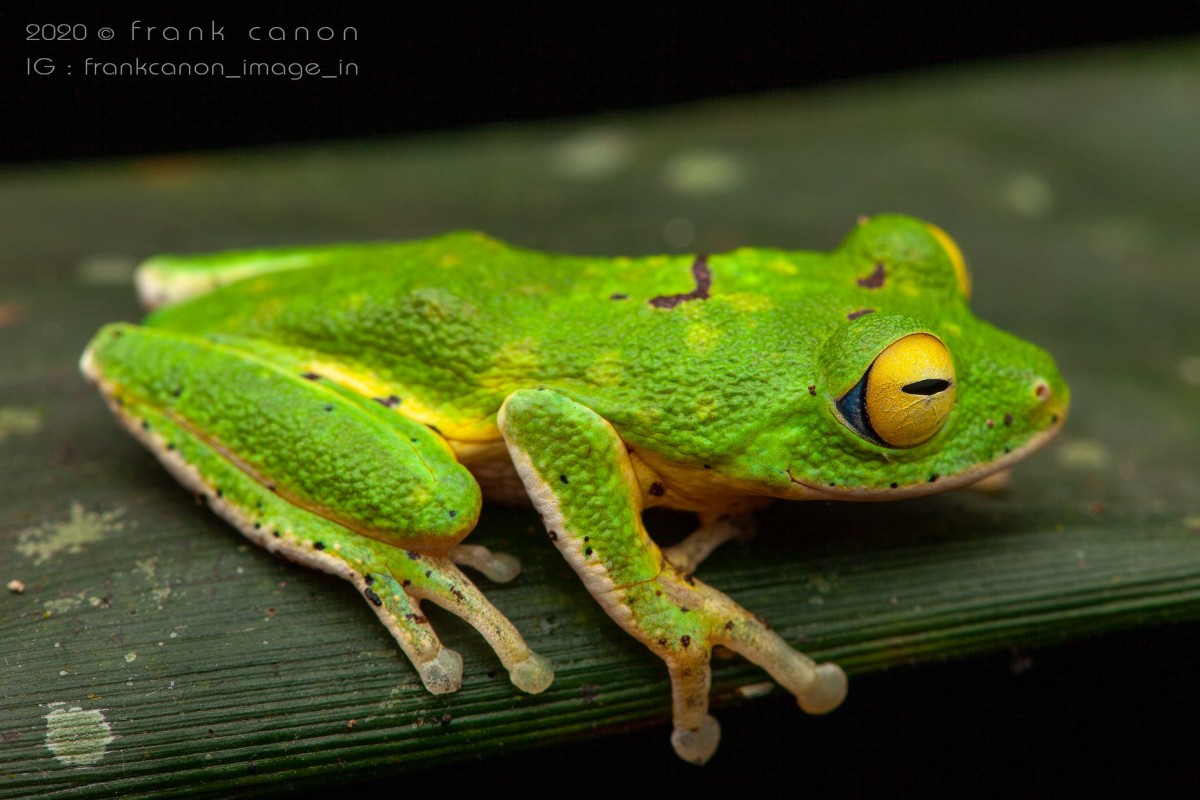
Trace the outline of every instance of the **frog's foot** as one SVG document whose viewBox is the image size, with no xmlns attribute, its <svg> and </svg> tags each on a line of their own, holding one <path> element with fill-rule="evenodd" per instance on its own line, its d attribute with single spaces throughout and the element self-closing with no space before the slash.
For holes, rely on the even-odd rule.
<svg viewBox="0 0 1200 800">
<path fill-rule="evenodd" d="M 672 683 L 674 729 L 671 740 L 679 757 L 696 764 L 705 763 L 715 751 L 719 738 L 719 726 L 707 712 L 711 676 L 710 663 L 712 647 L 723 644 L 766 670 L 775 680 L 793 694 L 804 711 L 818 715 L 835 709 L 846 696 L 847 682 L 843 671 L 834 664 L 819 664 L 792 648 L 757 617 L 722 593 L 682 572 L 668 562 L 654 580 L 614 589 L 600 601 L 628 632 L 643 642 L 666 662 Z"/>
</svg>

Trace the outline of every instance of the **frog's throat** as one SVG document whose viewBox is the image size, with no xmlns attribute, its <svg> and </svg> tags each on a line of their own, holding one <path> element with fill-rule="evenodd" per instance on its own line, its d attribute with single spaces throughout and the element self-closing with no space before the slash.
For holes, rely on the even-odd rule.
<svg viewBox="0 0 1200 800">
<path fill-rule="evenodd" d="M 1057 421 L 1050 427 L 1036 434 L 1021 446 L 997 459 L 939 479 L 889 488 L 841 486 L 837 487 L 823 486 L 798 479 L 789 470 L 788 475 L 796 491 L 786 493 L 780 496 L 791 499 L 817 499 L 855 501 L 883 501 L 934 494 L 966 486 L 1012 466 L 1043 446 L 1057 434 L 1065 422 L 1066 412 L 1060 412 Z"/>
</svg>

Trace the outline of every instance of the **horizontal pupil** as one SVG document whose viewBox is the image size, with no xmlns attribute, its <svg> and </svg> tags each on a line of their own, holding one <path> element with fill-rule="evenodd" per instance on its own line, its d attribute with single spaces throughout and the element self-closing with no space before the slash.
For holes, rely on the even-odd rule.
<svg viewBox="0 0 1200 800">
<path fill-rule="evenodd" d="M 936 394 L 946 390 L 950 385 L 949 381 L 942 379 L 931 378 L 908 384 L 902 387 L 902 392 L 914 395 L 923 395 L 927 396 Z"/>
</svg>

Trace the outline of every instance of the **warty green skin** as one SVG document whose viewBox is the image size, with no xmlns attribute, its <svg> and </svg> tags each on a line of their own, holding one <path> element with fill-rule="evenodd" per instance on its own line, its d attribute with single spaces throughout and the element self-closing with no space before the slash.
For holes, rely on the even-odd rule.
<svg viewBox="0 0 1200 800">
<path fill-rule="evenodd" d="M 707 713 L 711 647 L 723 644 L 760 665 L 811 713 L 830 711 L 845 697 L 845 677 L 835 665 L 816 665 L 725 595 L 691 576 L 708 552 L 744 529 L 747 511 L 765 497 L 882 500 L 953 488 L 1005 467 L 1047 440 L 1065 419 L 1068 390 L 1047 353 L 972 316 L 952 253 L 929 225 L 906 216 L 879 216 L 860 224 L 832 254 L 746 249 L 718 255 L 606 259 L 525 252 L 475 233 L 455 233 L 423 241 L 154 259 L 139 273 L 143 298 L 168 302 L 139 326 L 116 324 L 101 329 L 84 354 L 82 370 L 100 388 L 120 421 L 184 483 L 254 542 L 289 558 L 354 582 L 434 692 L 454 691 L 461 680 L 461 658 L 442 646 L 419 609 L 422 599 L 441 604 L 483 632 L 520 689 L 536 693 L 549 685 L 553 672 L 455 565 L 469 565 L 500 581 L 516 577 L 515 559 L 459 543 L 475 525 L 485 491 L 504 500 L 527 495 L 544 519 L 551 539 L 608 614 L 667 663 L 673 687 L 674 747 L 682 758 L 702 764 L 716 749 L 720 727 Z M 955 403 L 939 432 L 913 448 L 876 444 L 843 418 L 837 404 L 890 345 L 913 333 L 930 333 L 949 349 L 955 370 Z M 662 551 L 645 532 L 640 511 L 653 504 L 695 510 L 702 524 L 686 542 Z"/>
<path fill-rule="evenodd" d="M 236 335 L 327 356 L 371 373 L 395 387 L 397 395 L 434 412 L 428 421 L 454 438 L 456 422 L 471 425 L 470 439 L 484 438 L 506 396 L 521 388 L 549 386 L 609 419 L 625 440 L 672 463 L 702 466 L 776 496 L 792 496 L 795 478 L 831 494 L 867 498 L 912 489 L 996 462 L 1054 424 L 1066 408 L 1066 388 L 1049 354 L 974 317 L 959 289 L 948 255 L 922 222 L 899 216 L 879 216 L 860 226 L 832 254 L 745 249 L 708 257 L 711 297 L 661 309 L 649 299 L 694 291 L 693 256 L 607 259 L 551 255 L 516 249 L 476 233 L 457 233 L 402 245 L 304 250 L 309 266 L 256 277 L 152 314 L 145 324 L 188 333 Z M 855 383 L 886 344 L 918 330 L 933 333 L 949 347 L 958 376 L 958 401 L 944 428 L 927 443 L 907 449 L 882 448 L 865 440 L 840 422 L 833 402 Z M 1049 413 L 1033 391 L 1039 378 L 1049 386 L 1055 409 Z M 878 289 L 861 285 L 883 263 L 886 277 Z"/>
</svg>

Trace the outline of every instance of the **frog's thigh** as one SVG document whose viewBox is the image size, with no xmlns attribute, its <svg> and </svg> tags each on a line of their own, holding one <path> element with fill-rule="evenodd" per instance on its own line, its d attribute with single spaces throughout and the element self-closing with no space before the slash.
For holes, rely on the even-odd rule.
<svg viewBox="0 0 1200 800">
<path fill-rule="evenodd" d="M 196 336 L 126 325 L 104 327 L 85 351 L 83 369 L 114 403 L 129 397 L 158 408 L 265 486 L 295 504 L 373 539 L 442 555 L 471 531 L 482 507 L 479 486 L 440 438 L 422 425 L 286 362 L 289 355 L 251 340 Z"/>
<path fill-rule="evenodd" d="M 529 649 L 517 631 L 454 564 L 455 549 L 444 555 L 419 552 L 417 546 L 402 548 L 363 535 L 290 501 L 283 493 L 248 474 L 239 458 L 196 433 L 195 423 L 162 397 L 164 386 L 168 398 L 178 400 L 174 389 L 211 376 L 188 369 L 163 376 L 164 384 L 133 375 L 138 369 L 125 361 L 134 356 L 148 356 L 143 347 L 164 346 L 162 356 L 210 369 L 192 353 L 179 351 L 180 339 L 148 333 L 145 329 L 125 327 L 114 341 L 142 340 L 139 347 L 119 347 L 97 340 L 85 355 L 85 371 L 96 380 L 120 421 L 157 455 L 178 480 L 204 497 L 215 511 L 257 543 L 288 558 L 340 576 L 354 583 L 411 659 L 430 692 L 454 691 L 461 684 L 461 657 L 441 645 L 420 608 L 420 600 L 431 600 L 473 625 L 488 640 L 518 687 L 534 693 L 548 687 L 553 675 L 546 661 Z M 437 463 L 436 451 L 445 447 L 436 442 L 421 451 L 429 462 Z M 455 530 L 442 539 L 446 549 L 459 538 Z M 465 512 L 459 525 L 472 525 L 475 516 Z M 392 525 L 393 541 L 403 541 L 403 531 Z M 425 532 L 414 532 L 413 543 L 429 540 Z M 483 554 L 474 552 L 475 560 L 487 562 Z M 401 419 L 396 435 L 409 423 Z"/>
<path fill-rule="evenodd" d="M 553 541 L 609 615 L 666 662 L 672 683 L 674 729 L 671 740 L 679 756 L 699 764 L 711 757 L 719 740 L 719 726 L 707 713 L 711 649 L 716 644 L 725 644 L 764 668 L 795 695 L 804 709 L 813 713 L 831 710 L 845 695 L 845 677 L 835 665 L 815 665 L 728 597 L 673 566 L 648 536 L 640 519 L 643 499 L 625 445 L 610 424 L 588 408 L 549 390 L 525 390 L 508 397 L 498 422 L 528 493 L 544 519 Z M 713 540 L 727 539 L 730 531 L 712 529 Z"/>
</svg>

